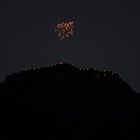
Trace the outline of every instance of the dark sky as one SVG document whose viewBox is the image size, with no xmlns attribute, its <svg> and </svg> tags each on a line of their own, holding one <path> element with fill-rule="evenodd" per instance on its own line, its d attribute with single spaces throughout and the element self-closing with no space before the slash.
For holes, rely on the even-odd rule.
<svg viewBox="0 0 140 140">
<path fill-rule="evenodd" d="M 109 69 L 114 70 L 120 74 L 121 78 L 128 82 L 136 91 L 140 92 L 140 54 L 140 40 L 139 42 L 140 34 L 140 14 L 139 1 L 133 0 L 96 0 L 68 0 L 70 1 L 62 0 L 49 0 L 15 1 L 12 0 L 6 1 L 0 4 L 0 68 L 0 81 L 3 81 L 4 77 L 8 74 L 19 71 L 28 67 L 36 66 L 37 67 L 49 65 L 56 62 L 60 59 L 63 59 L 67 63 L 72 63 L 77 65 L 82 68 L 87 67 L 102 69 Z M 59 41 L 54 32 L 55 25 L 60 22 L 66 20 L 71 20 L 75 22 L 75 35 L 71 38 L 64 41 Z"/>
</svg>

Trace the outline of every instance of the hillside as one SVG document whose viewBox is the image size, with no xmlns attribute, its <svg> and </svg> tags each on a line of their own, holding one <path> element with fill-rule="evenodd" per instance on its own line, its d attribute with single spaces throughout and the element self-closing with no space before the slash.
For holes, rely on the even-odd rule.
<svg viewBox="0 0 140 140">
<path fill-rule="evenodd" d="M 139 139 L 139 135 L 138 130 L 140 129 L 139 124 L 139 116 L 140 99 L 140 95 L 133 91 L 129 85 L 119 77 L 119 75 L 111 71 L 106 71 L 90 69 L 80 69 L 75 66 L 68 64 L 59 64 L 51 66 L 37 69 L 33 69 L 19 72 L 6 77 L 5 81 L 0 84 L 1 104 L 1 108 L 3 112 L 14 113 L 13 117 L 14 123 L 6 117 L 7 119 L 3 117 L 6 121 L 7 125 L 15 125 L 21 129 L 21 131 L 16 128 L 15 131 L 14 130 L 10 132 L 12 136 L 20 139 L 34 139 L 47 139 L 51 140 L 58 139 L 63 139 L 67 140 L 72 139 L 78 140 L 93 139 L 101 139 L 118 140 L 122 139 L 133 140 Z M 16 112 L 24 113 L 24 115 L 14 116 Z M 20 126 L 17 122 L 17 120 L 21 121 L 23 120 Z M 13 131 L 19 133 L 19 135 L 12 133 Z M 21 134 L 23 137 L 21 138 Z"/>
</svg>

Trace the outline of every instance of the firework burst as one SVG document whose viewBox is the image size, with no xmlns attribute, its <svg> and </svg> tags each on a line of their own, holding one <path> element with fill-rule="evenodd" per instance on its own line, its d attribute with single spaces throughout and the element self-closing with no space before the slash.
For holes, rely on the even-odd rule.
<svg viewBox="0 0 140 140">
<path fill-rule="evenodd" d="M 58 36 L 60 40 L 62 40 L 66 38 L 68 38 L 73 35 L 74 35 L 74 31 L 73 30 L 74 26 L 74 22 L 72 21 L 68 21 L 70 22 L 63 22 L 56 25 L 55 32 L 57 36 L 57 38 Z"/>
</svg>

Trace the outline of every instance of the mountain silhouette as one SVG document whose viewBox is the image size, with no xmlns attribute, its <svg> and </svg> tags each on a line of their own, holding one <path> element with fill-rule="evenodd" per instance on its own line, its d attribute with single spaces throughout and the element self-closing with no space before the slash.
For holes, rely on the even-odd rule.
<svg viewBox="0 0 140 140">
<path fill-rule="evenodd" d="M 114 140 L 136 140 L 140 139 L 139 134 L 140 126 L 139 124 L 140 94 L 136 93 L 127 83 L 120 78 L 118 74 L 111 71 L 106 71 L 90 69 L 80 69 L 73 65 L 63 63 L 54 65 L 48 67 L 38 68 L 22 71 L 13 74 L 6 77 L 4 82 L 0 84 L 0 92 L 1 96 L 0 100 L 1 106 L 1 112 L 7 112 L 8 115 L 2 114 L 3 121 L 2 126 L 3 126 L 2 137 L 4 139 L 12 138 L 17 139 L 44 139 L 53 140 L 57 139 L 66 140 L 99 140 L 103 139 Z"/>
</svg>

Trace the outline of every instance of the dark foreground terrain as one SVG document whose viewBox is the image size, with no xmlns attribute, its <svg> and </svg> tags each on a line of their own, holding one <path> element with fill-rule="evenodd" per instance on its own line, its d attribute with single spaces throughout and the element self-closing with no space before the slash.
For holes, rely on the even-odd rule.
<svg viewBox="0 0 140 140">
<path fill-rule="evenodd" d="M 139 121 L 140 105 L 140 95 L 133 91 L 129 85 L 121 79 L 117 74 L 110 71 L 102 71 L 89 69 L 87 70 L 80 70 L 80 69 L 68 64 L 60 64 L 52 66 L 33 70 L 23 71 L 7 76 L 4 82 L 0 84 L 0 94 L 1 116 L 1 131 L 0 140 L 14 139 L 23 140 L 29 139 L 46 140 L 100 140 L 108 139 L 106 140 L 140 140 L 140 125 Z"/>
</svg>

